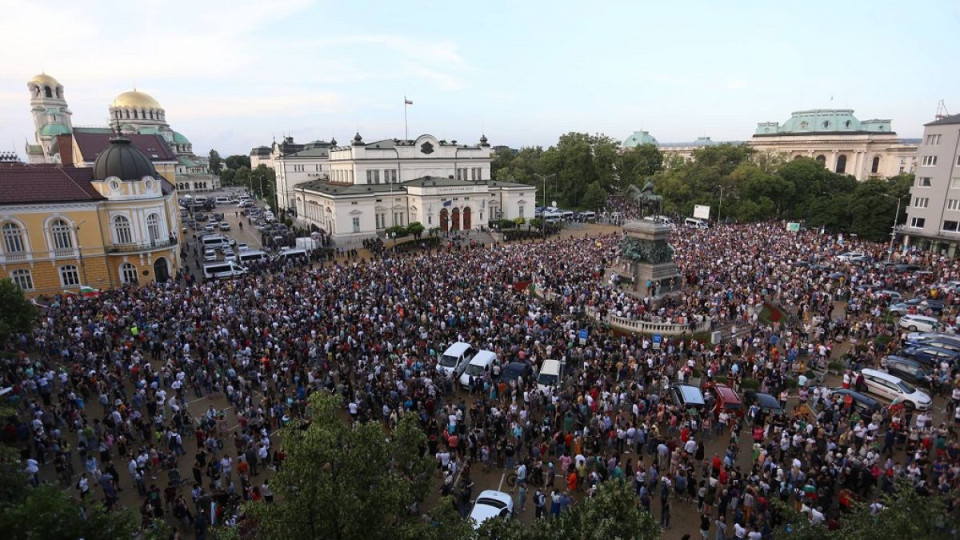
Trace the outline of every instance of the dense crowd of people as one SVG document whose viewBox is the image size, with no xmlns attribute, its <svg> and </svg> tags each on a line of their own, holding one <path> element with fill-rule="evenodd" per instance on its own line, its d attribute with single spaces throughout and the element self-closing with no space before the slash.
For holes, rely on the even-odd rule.
<svg viewBox="0 0 960 540">
<path fill-rule="evenodd" d="M 98 298 L 57 298 L 43 312 L 34 331 L 10 344 L 17 355 L 3 365 L 3 381 L 20 415 L 5 425 L 5 440 L 20 445 L 25 466 L 36 484 L 47 471 L 84 501 L 96 496 L 113 508 L 121 488 L 138 491 L 145 527 L 153 518 L 172 517 L 205 537 L 211 502 L 216 502 L 218 524 L 237 519 L 230 510 L 241 500 L 272 502 L 268 471 L 282 467 L 285 455 L 274 432 L 305 413 L 305 398 L 314 391 L 340 394 L 351 418 L 395 423 L 401 414 L 418 414 L 442 472 L 444 493 L 455 495 L 460 511 L 467 514 L 474 487 L 471 470 L 499 468 L 516 472 L 517 510 L 533 506 L 537 517 L 556 515 L 609 479 L 633 483 L 640 503 L 670 528 L 672 504 L 696 505 L 704 538 L 767 538 L 784 523 L 771 502 L 776 497 L 803 510 L 810 521 L 829 523 L 854 500 L 870 500 L 902 478 L 928 493 L 954 490 L 960 481 L 960 393 L 956 363 L 936 368 L 949 402 L 942 421 L 900 409 L 883 409 L 868 417 L 821 385 L 793 389 L 808 366 L 842 360 L 833 350 L 843 345 L 850 367 L 875 366 L 887 351 L 876 348 L 884 335 L 891 350 L 903 336 L 882 315 L 886 302 L 875 291 L 890 288 L 920 295 L 929 294 L 932 280 L 958 279 L 960 268 L 953 260 L 916 252 L 902 258 L 933 270 L 932 277 L 890 273 L 879 267 L 838 262 L 836 254 L 853 248 L 882 257 L 882 246 L 807 232 L 787 233 L 779 222 L 678 231 L 671 238 L 684 288 L 667 300 L 629 295 L 603 278 L 619 255 L 620 234 L 572 237 L 532 243 L 450 246 L 406 253 L 377 249 L 375 256 L 336 254 L 318 266 L 265 267 L 237 279 L 201 283 L 181 281 L 104 291 Z M 739 390 L 747 378 L 794 407 L 802 402 L 809 414 L 766 415 L 754 406 L 742 416 L 681 409 L 667 397 L 668 383 L 693 380 L 724 381 Z M 501 365 L 515 360 L 538 366 L 547 358 L 560 359 L 566 367 L 561 385 L 544 393 L 532 380 L 499 381 L 499 365 L 475 378 L 467 392 L 435 369 L 439 353 L 458 340 L 496 353 Z M 618 333 L 602 322 L 607 315 L 681 323 L 704 319 L 732 328 L 726 341 L 714 346 L 686 335 L 654 348 L 649 337 Z M 763 305 L 778 306 L 784 317 L 773 322 L 758 318 Z M 943 294 L 950 321 L 956 314 L 954 293 Z M 224 396 L 227 408 L 206 407 L 205 399 Z M 588 324 L 592 330 L 582 343 L 577 332 Z M 193 438 L 197 451 L 187 456 L 186 441 Z M 519 285 L 533 282 L 540 297 Z"/>
</svg>

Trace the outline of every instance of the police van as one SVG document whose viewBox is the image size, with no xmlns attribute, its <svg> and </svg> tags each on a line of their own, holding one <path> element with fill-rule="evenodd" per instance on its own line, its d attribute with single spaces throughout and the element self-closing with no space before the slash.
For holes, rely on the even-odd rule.
<svg viewBox="0 0 960 540">
<path fill-rule="evenodd" d="M 203 265 L 203 272 L 205 280 L 228 278 L 245 275 L 247 271 L 245 267 L 233 261 L 225 261 L 213 263 Z"/>
</svg>

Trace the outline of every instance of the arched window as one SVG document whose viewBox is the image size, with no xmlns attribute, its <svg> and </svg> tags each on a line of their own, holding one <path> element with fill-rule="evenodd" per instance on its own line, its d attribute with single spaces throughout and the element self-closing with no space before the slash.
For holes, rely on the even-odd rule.
<svg viewBox="0 0 960 540">
<path fill-rule="evenodd" d="M 825 156 L 821 154 L 822 155 L 818 155 L 816 158 L 817 161 L 823 164 L 826 160 Z"/>
<path fill-rule="evenodd" d="M 875 174 L 876 173 L 878 173 L 880 162 L 880 157 L 876 155 L 873 159 L 872 163 L 871 172 Z"/>
<path fill-rule="evenodd" d="M 139 119 L 138 116 L 138 112 L 137 110 L 133 110 L 133 118 L 135 119 Z"/>
<path fill-rule="evenodd" d="M 71 232 L 71 227 L 64 219 L 57 219 L 52 222 L 50 228 L 53 246 L 55 250 L 64 250 L 73 248 L 73 238 Z"/>
<path fill-rule="evenodd" d="M 148 215 L 146 220 L 148 232 L 151 243 L 161 240 L 161 232 L 159 220 L 159 216 L 155 213 L 153 213 Z"/>
<path fill-rule="evenodd" d="M 138 277 L 137 268 L 133 265 L 129 263 L 124 263 L 120 265 L 120 278 L 122 283 L 127 284 L 138 284 Z"/>
<path fill-rule="evenodd" d="M 53 97 L 51 88 L 49 86 L 46 86 L 44 87 L 45 91 L 45 97 L 50 98 L 52 98 Z"/>
<path fill-rule="evenodd" d="M 841 174 L 845 174 L 845 168 L 847 159 L 846 156 L 841 154 L 837 159 L 836 168 L 836 173 Z"/>
<path fill-rule="evenodd" d="M 20 226 L 16 223 L 8 222 L 2 226 L 3 246 L 4 251 L 7 256 L 20 254 L 21 256 L 26 251 L 23 232 Z"/>
<path fill-rule="evenodd" d="M 132 233 L 129 219 L 124 216 L 116 216 L 113 221 L 113 225 L 115 236 L 115 240 L 117 244 L 129 244 L 133 243 L 132 237 Z"/>
<path fill-rule="evenodd" d="M 57 97 L 62 99 L 63 95 L 62 94 L 62 88 L 58 87 L 56 90 L 56 93 Z"/>
<path fill-rule="evenodd" d="M 34 287 L 31 272 L 29 269 L 19 269 L 11 272 L 10 275 L 11 280 L 24 291 L 31 291 Z"/>
</svg>

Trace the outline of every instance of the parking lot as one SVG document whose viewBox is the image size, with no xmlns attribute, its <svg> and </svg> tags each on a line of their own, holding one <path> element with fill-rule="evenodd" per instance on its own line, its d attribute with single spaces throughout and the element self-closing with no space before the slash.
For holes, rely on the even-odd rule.
<svg viewBox="0 0 960 540">
<path fill-rule="evenodd" d="M 217 205 L 212 211 L 194 211 L 193 216 L 201 213 L 209 216 L 216 214 L 223 214 L 223 222 L 229 224 L 230 230 L 224 232 L 218 228 L 213 231 L 206 231 L 203 227 L 211 221 L 197 222 L 196 229 L 187 225 L 188 219 L 184 219 L 186 253 L 183 259 L 184 271 L 191 274 L 200 282 L 203 278 L 204 251 L 199 245 L 199 239 L 206 234 L 219 234 L 229 238 L 239 244 L 246 244 L 250 250 L 258 250 L 262 248 L 260 233 L 251 224 L 249 218 L 241 214 L 244 209 L 238 206 L 236 202 Z M 233 191 L 222 191 L 205 195 L 211 199 L 225 195 L 234 195 Z M 223 261 L 223 251 L 216 250 L 216 261 Z M 263 209 L 262 201 L 254 201 L 254 207 Z"/>
</svg>

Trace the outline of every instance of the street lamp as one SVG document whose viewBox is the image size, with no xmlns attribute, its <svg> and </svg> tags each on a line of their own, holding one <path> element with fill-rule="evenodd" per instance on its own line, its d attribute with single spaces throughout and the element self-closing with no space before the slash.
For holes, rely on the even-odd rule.
<svg viewBox="0 0 960 540">
<path fill-rule="evenodd" d="M 547 204 L 546 179 L 551 177 L 555 177 L 557 173 L 552 173 L 546 176 L 534 173 L 534 177 L 535 176 L 541 179 L 543 183 L 543 205 L 541 213 L 541 228 L 543 235 L 543 239 L 546 240 L 546 222 L 544 216 L 546 212 Z"/>
<path fill-rule="evenodd" d="M 888 198 L 897 200 L 897 205 L 890 236 L 890 241 L 888 249 L 887 262 L 890 262 L 892 258 L 893 249 L 896 233 L 896 229 L 901 201 L 904 197 L 908 197 L 910 194 L 906 194 L 900 197 L 895 197 L 884 192 L 882 195 Z"/>
<path fill-rule="evenodd" d="M 716 186 L 719 188 L 720 192 L 720 197 L 718 207 L 717 220 L 717 224 L 719 225 L 721 218 L 722 203 L 723 197 L 723 193 L 724 187 L 721 185 Z"/>
</svg>

